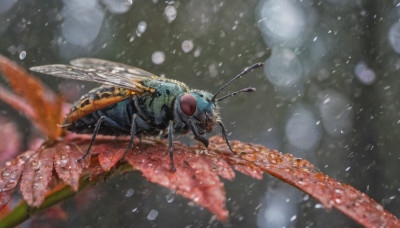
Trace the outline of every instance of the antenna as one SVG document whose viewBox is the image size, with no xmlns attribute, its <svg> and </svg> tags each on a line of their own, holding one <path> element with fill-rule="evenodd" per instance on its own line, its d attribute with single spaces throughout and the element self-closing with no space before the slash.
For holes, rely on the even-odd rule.
<svg viewBox="0 0 400 228">
<path fill-rule="evenodd" d="M 217 102 L 222 100 L 231 96 L 237 95 L 238 93 L 247 92 L 254 92 L 257 90 L 254 88 L 248 87 L 250 88 L 247 88 L 237 91 L 231 93 L 220 98 L 216 99 Z"/>
<path fill-rule="evenodd" d="M 216 100 L 216 96 L 225 88 L 230 84 L 237 79 L 241 78 L 244 75 L 259 67 L 261 67 L 265 64 L 261 63 L 257 63 L 253 65 L 244 69 L 241 73 L 236 76 L 221 87 L 219 89 L 214 95 L 212 98 L 212 101 L 215 102 Z M 252 92 L 251 90 L 250 92 Z M 234 93 L 233 95 L 235 95 Z M 221 100 L 220 98 L 219 100 Z"/>
</svg>

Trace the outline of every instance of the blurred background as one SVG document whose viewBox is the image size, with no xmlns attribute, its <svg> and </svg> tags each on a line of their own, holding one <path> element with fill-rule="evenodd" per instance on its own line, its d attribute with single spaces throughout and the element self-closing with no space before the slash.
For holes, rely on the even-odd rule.
<svg viewBox="0 0 400 228">
<path fill-rule="evenodd" d="M 254 143 L 307 159 L 327 175 L 366 193 L 395 215 L 400 218 L 400 138 L 400 74 L 400 0 L 356 0 L 352 1 L 338 0 L 317 1 L 311 0 L 204 0 L 200 1 L 118 0 L 0 0 L 0 53 L 26 68 L 37 65 L 63 63 L 79 57 L 96 57 L 137 66 L 153 73 L 182 81 L 194 88 L 215 91 L 224 83 L 253 63 L 265 61 L 265 67 L 254 71 L 231 85 L 224 93 L 251 86 L 257 89 L 256 93 L 237 96 L 221 102 L 221 114 L 232 140 Z M 261 181 L 239 174 L 233 182 L 225 181 L 230 219 L 228 223 L 221 223 L 205 209 L 199 207 L 168 190 L 144 180 L 139 172 L 131 172 L 111 179 L 78 195 L 60 205 L 67 215 L 64 221 L 51 219 L 43 213 L 24 223 L 23 227 L 35 226 L 82 227 L 288 227 L 359 227 L 356 223 L 335 210 L 327 211 L 318 202 L 296 189 L 268 175 Z M 64 95 L 71 103 L 96 85 L 40 75 L 41 79 L 52 89 Z M 39 134 L 24 117 L 0 102 L 1 117 L 17 122 L 27 141 Z"/>
</svg>

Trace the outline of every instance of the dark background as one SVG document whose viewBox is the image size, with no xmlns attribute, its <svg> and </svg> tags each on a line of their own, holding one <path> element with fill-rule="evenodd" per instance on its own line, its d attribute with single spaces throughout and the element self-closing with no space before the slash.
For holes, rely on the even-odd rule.
<svg viewBox="0 0 400 228">
<path fill-rule="evenodd" d="M 366 193 L 398 217 L 400 216 L 399 193 L 400 153 L 398 149 L 400 132 L 399 90 L 400 46 L 399 1 L 283 0 L 242 1 L 238 0 L 166 1 L 135 0 L 131 2 L 119 0 L 70 0 L 58 1 L 36 0 L 2 0 L 0 7 L 0 52 L 24 67 L 55 63 L 65 63 L 77 57 L 96 57 L 134 65 L 156 74 L 183 81 L 193 88 L 215 91 L 225 82 L 251 64 L 267 61 L 264 70 L 257 70 L 231 85 L 224 93 L 252 86 L 258 88 L 256 93 L 233 97 L 222 102 L 221 114 L 232 139 L 256 143 L 309 160 L 327 175 Z M 229 223 L 220 223 L 207 211 L 159 186 L 145 181 L 137 171 L 111 178 L 61 205 L 68 215 L 68 221 L 49 221 L 43 213 L 23 225 L 70 227 L 277 227 L 357 227 L 357 224 L 335 210 L 328 212 L 321 205 L 298 190 L 266 174 L 263 182 L 238 174 L 233 182 L 225 182 L 230 218 Z M 43 76 L 39 76 L 49 87 L 64 94 L 71 102 L 96 85 Z M 1 115 L 16 121 L 27 138 L 37 132 L 23 117 L 0 102 Z M 159 65 L 152 58 L 153 53 L 162 51 L 166 59 Z M 183 41 L 192 42 L 193 48 L 182 48 Z M 158 213 L 154 220 L 149 217 L 154 211 Z"/>
</svg>

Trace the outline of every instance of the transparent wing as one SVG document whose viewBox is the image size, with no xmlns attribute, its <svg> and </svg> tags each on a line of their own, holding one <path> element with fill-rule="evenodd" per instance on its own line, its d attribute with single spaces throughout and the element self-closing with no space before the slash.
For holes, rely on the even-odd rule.
<svg viewBox="0 0 400 228">
<path fill-rule="evenodd" d="M 127 89 L 132 91 L 139 92 L 149 91 L 150 89 L 144 86 L 140 82 L 141 78 L 131 78 L 124 75 L 117 74 L 106 71 L 100 69 L 86 68 L 77 66 L 73 66 L 60 64 L 56 64 L 52 65 L 45 65 L 41 66 L 31 67 L 30 70 L 36 72 L 64 78 L 93 82 L 114 86 Z"/>
<path fill-rule="evenodd" d="M 157 76 L 151 73 L 141 69 L 128 65 L 120 63 L 105 60 L 92 58 L 78 58 L 80 59 L 75 59 L 70 62 L 72 65 L 87 68 L 99 69 L 105 71 L 116 74 L 123 75 L 125 78 L 133 80 L 142 80 L 151 77 L 157 77 Z"/>
</svg>

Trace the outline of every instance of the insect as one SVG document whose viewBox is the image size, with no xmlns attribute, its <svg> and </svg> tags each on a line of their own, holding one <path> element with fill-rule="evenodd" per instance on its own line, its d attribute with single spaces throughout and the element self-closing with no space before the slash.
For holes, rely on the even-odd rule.
<svg viewBox="0 0 400 228">
<path fill-rule="evenodd" d="M 191 89 L 183 83 L 172 79 L 163 78 L 135 67 L 105 60 L 90 58 L 81 58 L 70 61 L 71 65 L 56 64 L 31 67 L 29 70 L 49 75 L 71 79 L 95 82 L 102 84 L 81 97 L 65 117 L 62 127 L 70 131 L 78 133 L 89 133 L 93 134 L 89 145 L 84 155 L 78 161 L 84 159 L 89 153 L 97 134 L 112 135 L 130 135 L 130 141 L 124 152 L 124 156 L 133 145 L 134 137 L 144 135 L 158 135 L 162 132 L 168 136 L 169 152 L 171 163 L 171 170 L 175 170 L 173 159 L 173 134 L 186 134 L 191 131 L 196 139 L 208 147 L 209 142 L 205 135 L 213 130 L 213 125 L 218 124 L 221 128 L 222 134 L 230 150 L 232 150 L 224 125 L 219 115 L 217 102 L 226 98 L 244 92 L 254 92 L 255 88 L 246 88 L 218 98 L 219 93 L 231 83 L 256 68 L 263 66 L 260 62 L 247 68 L 225 84 L 214 94 L 201 90 Z"/>
</svg>

